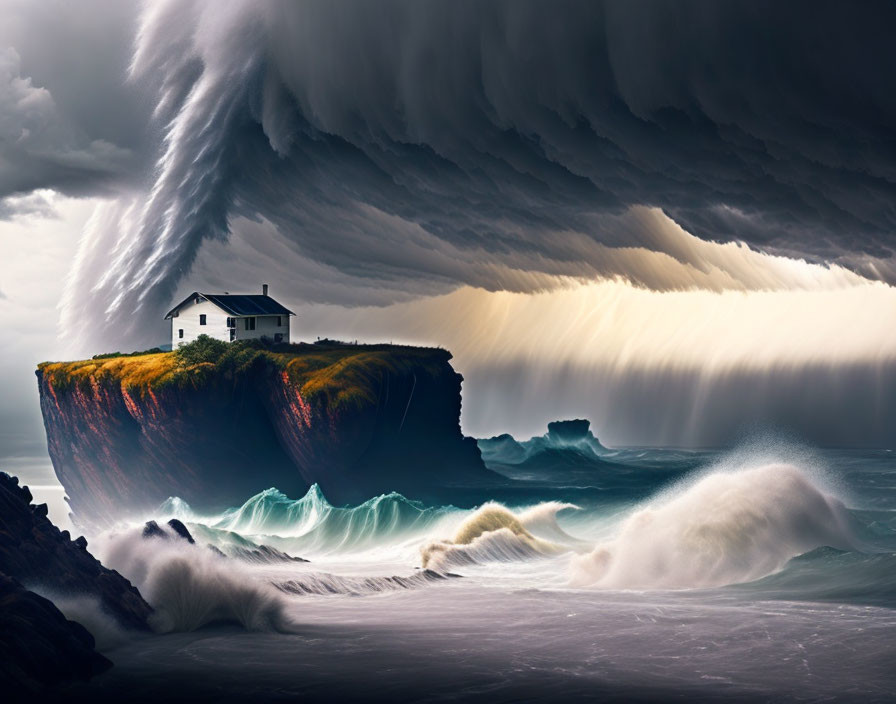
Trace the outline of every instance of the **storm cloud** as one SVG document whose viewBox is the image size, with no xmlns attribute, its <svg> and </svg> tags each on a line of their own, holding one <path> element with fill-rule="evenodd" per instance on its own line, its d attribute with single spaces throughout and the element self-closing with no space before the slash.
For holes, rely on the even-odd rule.
<svg viewBox="0 0 896 704">
<path fill-rule="evenodd" d="M 128 86 L 124 70 L 131 52 L 137 5 L 126 0 L 114 3 L 91 0 L 76 4 L 55 0 L 33 3 L 22 0 L 6 0 L 0 4 L 3 20 L 0 24 L 0 217 L 9 218 L 18 213 L 32 213 L 27 196 L 36 189 L 52 189 L 73 196 L 116 196 L 124 184 L 142 183 L 153 160 L 146 120 L 142 118 L 137 86 Z"/>
<path fill-rule="evenodd" d="M 840 3 L 716 3 L 346 2 L 236 3 L 166 2 L 146 4 L 138 23 L 127 85 L 146 99 L 160 140 L 141 152 L 146 189 L 132 176 L 103 218 L 111 232 L 88 234 L 73 281 L 102 281 L 85 289 L 70 289 L 68 321 L 78 325 L 98 293 L 111 302 L 102 316 L 135 339 L 143 316 L 166 306 L 208 242 L 228 240 L 237 219 L 264 223 L 289 251 L 381 292 L 383 301 L 396 300 L 388 291 L 441 292 L 466 283 L 492 290 L 541 290 L 558 277 L 619 276 L 653 289 L 790 286 L 773 275 L 759 283 L 726 273 L 731 282 L 659 275 L 631 250 L 658 253 L 699 272 L 712 267 L 682 240 L 739 241 L 771 254 L 841 264 L 866 276 L 892 280 L 896 104 L 888 4 L 865 3 L 848 9 Z M 117 151 L 89 142 L 98 173 L 114 173 Z M 644 219 L 643 208 L 664 214 L 683 234 Z"/>
</svg>

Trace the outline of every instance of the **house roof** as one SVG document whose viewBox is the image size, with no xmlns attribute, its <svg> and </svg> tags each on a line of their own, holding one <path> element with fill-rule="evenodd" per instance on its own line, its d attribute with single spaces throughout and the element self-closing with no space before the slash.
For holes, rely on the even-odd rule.
<svg viewBox="0 0 896 704">
<path fill-rule="evenodd" d="M 199 292 L 194 292 L 167 313 L 165 319 L 171 318 L 183 306 L 198 297 L 206 299 L 233 316 L 291 315 L 296 315 L 268 295 L 261 295 L 208 294 Z"/>
</svg>

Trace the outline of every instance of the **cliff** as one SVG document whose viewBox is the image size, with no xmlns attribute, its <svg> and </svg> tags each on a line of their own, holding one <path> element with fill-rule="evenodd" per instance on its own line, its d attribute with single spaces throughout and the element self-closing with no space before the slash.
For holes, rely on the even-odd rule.
<svg viewBox="0 0 896 704">
<path fill-rule="evenodd" d="M 273 350 L 235 343 L 205 361 L 184 362 L 184 354 L 163 353 L 39 365 L 37 376 L 50 456 L 78 519 L 104 520 L 126 511 L 153 509 L 170 496 L 178 496 L 199 510 L 216 510 L 240 504 L 248 497 L 273 486 L 292 496 L 300 496 L 315 482 L 336 503 L 359 501 L 392 490 L 426 500 L 435 486 L 491 480 L 473 439 L 463 437 L 459 428 L 461 376 L 448 364 L 451 356 L 446 350 L 395 346 L 292 345 Z"/>
<path fill-rule="evenodd" d="M 20 487 L 16 479 L 0 471 L 0 573 L 31 587 L 57 594 L 94 597 L 104 611 L 114 617 L 122 627 L 138 630 L 148 630 L 147 620 L 152 610 L 132 585 L 117 572 L 107 569 L 87 551 L 87 542 L 83 537 L 73 540 L 67 531 L 61 531 L 47 519 L 47 505 L 31 505 L 32 497 L 27 487 Z"/>
</svg>

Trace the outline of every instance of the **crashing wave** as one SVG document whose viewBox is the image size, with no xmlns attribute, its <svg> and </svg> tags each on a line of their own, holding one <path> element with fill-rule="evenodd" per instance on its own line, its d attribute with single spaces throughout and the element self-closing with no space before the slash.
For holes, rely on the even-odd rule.
<svg viewBox="0 0 896 704">
<path fill-rule="evenodd" d="M 329 503 L 318 486 L 314 484 L 301 499 L 291 499 L 275 488 L 268 489 L 252 497 L 241 506 L 216 516 L 200 516 L 194 513 L 187 504 L 177 499 L 170 499 L 158 509 L 160 514 L 177 516 L 186 521 L 208 541 L 227 552 L 226 546 L 232 543 L 251 550 L 257 545 L 244 536 L 252 536 L 281 550 L 297 554 L 359 551 L 377 547 L 388 541 L 423 533 L 453 509 L 449 507 L 428 507 L 394 492 L 375 497 L 355 507 L 336 507 Z"/>
<path fill-rule="evenodd" d="M 93 543 L 104 563 L 127 577 L 154 608 L 150 623 L 156 632 L 191 631 L 213 623 L 232 623 L 253 631 L 293 632 L 296 627 L 286 613 L 286 603 L 280 593 L 271 585 L 257 580 L 238 562 L 229 560 L 199 544 L 180 540 L 163 540 L 144 537 L 143 527 L 134 527 L 124 532 L 106 534 Z"/>
<path fill-rule="evenodd" d="M 506 434 L 477 441 L 486 465 L 518 465 L 533 461 L 540 455 L 556 455 L 591 460 L 598 460 L 610 452 L 599 441 L 590 430 L 590 421 L 582 419 L 555 421 L 548 424 L 548 432 L 542 436 L 533 437 L 526 441 L 518 441 Z"/>
<path fill-rule="evenodd" d="M 617 589 L 673 589 L 715 587 L 755 580 L 779 570 L 792 558 L 822 546 L 850 549 L 854 542 L 846 509 L 840 501 L 822 492 L 807 475 L 793 465 L 775 464 L 738 472 L 709 474 L 674 496 L 645 506 L 625 520 L 614 540 L 597 546 L 592 552 L 573 561 L 573 585 Z"/>
<path fill-rule="evenodd" d="M 462 523 L 451 540 L 429 542 L 420 549 L 423 568 L 443 571 L 453 567 L 494 562 L 512 562 L 556 555 L 574 549 L 570 544 L 565 545 L 538 537 L 531 531 L 543 532 L 555 540 L 575 544 L 580 542 L 563 532 L 555 520 L 558 511 L 576 507 L 570 504 L 549 502 L 537 506 L 517 515 L 502 505 L 494 503 L 485 504 Z"/>
</svg>

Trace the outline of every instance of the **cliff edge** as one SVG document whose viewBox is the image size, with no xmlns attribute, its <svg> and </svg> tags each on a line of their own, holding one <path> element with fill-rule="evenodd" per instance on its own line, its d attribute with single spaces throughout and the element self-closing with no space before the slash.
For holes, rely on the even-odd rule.
<svg viewBox="0 0 896 704">
<path fill-rule="evenodd" d="M 196 509 L 214 511 L 239 504 L 260 491 L 274 486 L 290 496 L 300 496 L 315 482 L 333 502 L 355 502 L 392 490 L 426 500 L 435 487 L 491 480 L 475 441 L 460 434 L 461 377 L 450 365 L 451 353 L 440 349 L 397 346 L 291 345 L 270 349 L 235 342 L 202 359 L 189 358 L 177 353 L 158 353 L 39 365 L 37 376 L 50 457 L 77 519 L 105 521 L 126 512 L 152 509 L 171 496 L 179 496 Z"/>
</svg>

